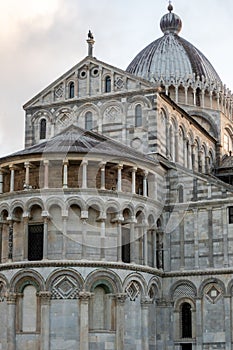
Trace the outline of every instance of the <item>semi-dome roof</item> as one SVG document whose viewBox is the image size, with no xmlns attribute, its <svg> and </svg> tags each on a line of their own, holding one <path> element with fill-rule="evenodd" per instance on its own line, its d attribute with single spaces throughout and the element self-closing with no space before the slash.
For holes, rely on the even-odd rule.
<svg viewBox="0 0 233 350">
<path fill-rule="evenodd" d="M 156 40 L 150 44 L 139 53 L 130 64 L 127 69 L 128 72 L 150 81 L 157 81 L 161 78 L 168 82 L 172 79 L 186 80 L 190 78 L 195 79 L 200 76 L 200 79 L 221 84 L 221 80 L 214 68 L 208 60 L 199 50 L 186 40 L 182 38 L 178 35 L 182 27 L 182 22 L 179 16 L 172 12 L 173 8 L 171 4 L 168 7 L 169 12 L 162 17 L 160 24 L 161 29 L 164 34 L 164 36 Z"/>
</svg>

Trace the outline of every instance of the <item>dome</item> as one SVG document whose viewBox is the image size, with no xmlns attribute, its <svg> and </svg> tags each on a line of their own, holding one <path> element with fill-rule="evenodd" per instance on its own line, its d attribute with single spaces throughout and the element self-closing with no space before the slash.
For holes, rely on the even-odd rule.
<svg viewBox="0 0 233 350">
<path fill-rule="evenodd" d="M 212 82 L 222 84 L 219 76 L 207 58 L 193 45 L 178 35 L 182 27 L 182 22 L 179 16 L 172 12 L 173 8 L 171 4 L 168 7 L 169 12 L 163 16 L 160 23 L 160 28 L 165 35 L 150 44 L 139 53 L 128 66 L 127 72 L 153 82 L 162 79 L 166 82 L 170 82 L 172 78 L 186 81 L 189 79 L 196 79 L 197 77 L 208 82 Z"/>
</svg>

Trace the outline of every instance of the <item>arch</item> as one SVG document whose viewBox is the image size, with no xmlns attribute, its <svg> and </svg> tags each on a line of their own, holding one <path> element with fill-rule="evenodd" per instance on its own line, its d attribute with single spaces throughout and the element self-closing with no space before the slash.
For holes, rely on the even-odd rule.
<svg viewBox="0 0 233 350">
<path fill-rule="evenodd" d="M 19 293 L 23 293 L 22 292 L 25 286 L 32 284 L 37 290 L 37 292 L 46 290 L 45 289 L 45 282 L 42 276 L 37 271 L 31 270 L 20 270 L 20 271 L 16 273 L 13 277 L 10 282 L 10 291 Z"/>
<path fill-rule="evenodd" d="M 52 291 L 51 290 L 54 283 L 59 277 L 68 276 L 72 277 L 77 283 L 78 287 L 79 290 L 83 290 L 84 284 L 84 280 L 80 273 L 73 269 L 70 268 L 66 269 L 57 269 L 51 273 L 48 277 L 46 281 L 46 290 Z"/>
<path fill-rule="evenodd" d="M 87 291 L 91 292 L 95 286 L 96 287 L 99 284 L 104 284 L 108 287 L 112 294 L 122 293 L 122 283 L 118 275 L 112 271 L 100 270 L 94 270 L 87 276 L 84 287 Z"/>
<path fill-rule="evenodd" d="M 147 284 L 144 278 L 141 274 L 133 273 L 131 273 L 131 274 L 127 276 L 123 282 L 123 291 L 125 291 L 127 287 L 130 283 L 131 282 L 135 281 L 139 284 L 142 297 L 144 297 L 146 296 L 147 288 Z"/>
<path fill-rule="evenodd" d="M 135 215 L 135 212 L 133 204 L 129 202 L 123 202 L 121 205 L 121 212 L 123 213 L 125 209 L 128 209 L 130 212 L 132 217 L 133 216 Z"/>
<path fill-rule="evenodd" d="M 11 204 L 11 213 L 13 213 L 16 208 L 21 208 L 24 212 L 24 205 L 23 201 L 16 199 L 18 200 L 13 201 Z"/>
<path fill-rule="evenodd" d="M 128 110 L 132 109 L 133 110 L 134 110 L 136 105 L 139 104 L 140 104 L 145 108 L 152 109 L 152 105 L 150 101 L 147 97 L 138 95 L 137 95 L 133 97 L 128 101 L 130 105 L 129 104 Z"/>
<path fill-rule="evenodd" d="M 215 124 L 214 119 L 213 121 L 211 115 L 208 114 L 202 110 L 201 112 L 196 110 L 190 110 L 189 112 L 190 116 L 202 126 L 203 126 L 203 122 L 205 124 L 205 128 L 213 137 L 218 138 L 219 136 L 219 132 L 217 127 Z M 207 126 L 207 125 L 209 125 L 209 131 Z"/>
<path fill-rule="evenodd" d="M 51 207 L 55 205 L 60 207 L 60 209 L 64 211 L 66 209 L 65 204 L 62 199 L 61 199 L 57 197 L 49 197 L 46 201 L 46 207 L 48 211 L 49 211 Z"/>
<path fill-rule="evenodd" d="M 179 299 L 179 295 L 181 297 L 188 297 L 195 298 L 197 294 L 197 289 L 194 283 L 188 280 L 181 280 L 175 283 L 171 286 L 169 294 L 171 299 L 174 300 L 174 298 L 177 299 Z M 177 291 L 178 298 L 176 297 L 175 292 Z M 178 290 L 179 289 L 181 290 Z"/>
<path fill-rule="evenodd" d="M 91 208 L 97 209 L 98 211 L 103 212 L 105 207 L 105 205 L 104 201 L 100 198 L 94 197 L 95 198 L 90 198 L 88 199 L 86 204 L 88 209 Z"/>
<path fill-rule="evenodd" d="M 41 199 L 37 197 L 33 197 L 35 198 L 31 198 L 26 202 L 25 206 L 25 210 L 29 212 L 30 212 L 31 208 L 36 205 L 40 207 L 43 212 L 44 208 L 44 204 L 42 200 L 43 199 Z"/>
<path fill-rule="evenodd" d="M 148 283 L 147 292 L 150 297 L 150 289 L 153 287 L 155 293 L 156 293 L 155 295 L 159 298 L 161 298 L 162 294 L 162 285 L 160 280 L 156 277 L 152 277 L 149 281 Z"/>
<path fill-rule="evenodd" d="M 87 210 L 87 206 L 83 199 L 79 197 L 71 197 L 66 200 L 66 209 L 68 210 L 72 205 L 76 205 L 80 207 L 81 211 L 85 211 Z"/>
<path fill-rule="evenodd" d="M 41 119 L 44 118 L 51 123 L 53 119 L 53 118 L 52 114 L 48 111 L 44 109 L 40 109 L 39 111 L 35 112 L 32 116 L 31 121 L 33 125 L 36 121 L 39 125 Z"/>
<path fill-rule="evenodd" d="M 224 296 L 226 294 L 226 290 L 225 286 L 223 282 L 217 278 L 209 278 L 205 280 L 201 283 L 201 284 L 198 290 L 198 297 L 201 298 L 204 296 L 204 290 L 208 284 L 214 284 L 219 285 L 222 290 Z"/>
<path fill-rule="evenodd" d="M 109 208 L 114 208 L 115 212 L 114 210 L 115 213 L 120 213 L 121 207 L 120 209 L 120 205 L 117 201 L 111 200 L 109 199 L 105 204 L 105 211 L 107 212 Z"/>
</svg>

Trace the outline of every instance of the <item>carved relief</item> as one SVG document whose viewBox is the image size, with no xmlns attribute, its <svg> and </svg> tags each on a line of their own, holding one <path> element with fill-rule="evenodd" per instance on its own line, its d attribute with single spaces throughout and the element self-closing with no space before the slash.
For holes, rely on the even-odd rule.
<svg viewBox="0 0 233 350">
<path fill-rule="evenodd" d="M 72 277 L 68 276 L 63 276 L 61 277 L 60 277 L 54 282 L 51 293 L 51 299 L 77 299 L 79 290 L 78 289 L 77 282 Z"/>
</svg>

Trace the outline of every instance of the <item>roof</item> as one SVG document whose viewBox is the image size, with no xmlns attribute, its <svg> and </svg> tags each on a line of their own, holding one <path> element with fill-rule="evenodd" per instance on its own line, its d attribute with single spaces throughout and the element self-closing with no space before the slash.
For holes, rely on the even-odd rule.
<svg viewBox="0 0 233 350">
<path fill-rule="evenodd" d="M 154 41 L 141 51 L 128 66 L 127 72 L 150 81 L 155 81 L 161 79 L 169 82 L 172 78 L 176 80 L 179 79 L 185 81 L 199 77 L 208 81 L 221 84 L 221 79 L 207 58 L 194 46 L 189 42 L 178 35 L 182 25 L 180 18 L 175 14 L 170 12 L 173 10 L 169 8 L 170 13 L 163 16 L 160 23 L 164 36 Z"/>
<path fill-rule="evenodd" d="M 117 159 L 129 159 L 133 161 L 149 161 L 154 162 L 151 158 L 117 141 L 116 141 L 92 131 L 87 131 L 75 125 L 71 125 L 60 133 L 47 141 L 39 143 L 28 148 L 22 150 L 0 159 L 0 162 L 8 161 L 12 158 L 16 158 L 24 156 L 35 155 L 51 156 L 51 154 L 61 155 L 63 157 L 71 153 L 77 153 L 83 155 L 91 154 L 94 155 L 98 154 L 106 158 L 110 157 L 112 160 Z"/>
</svg>

